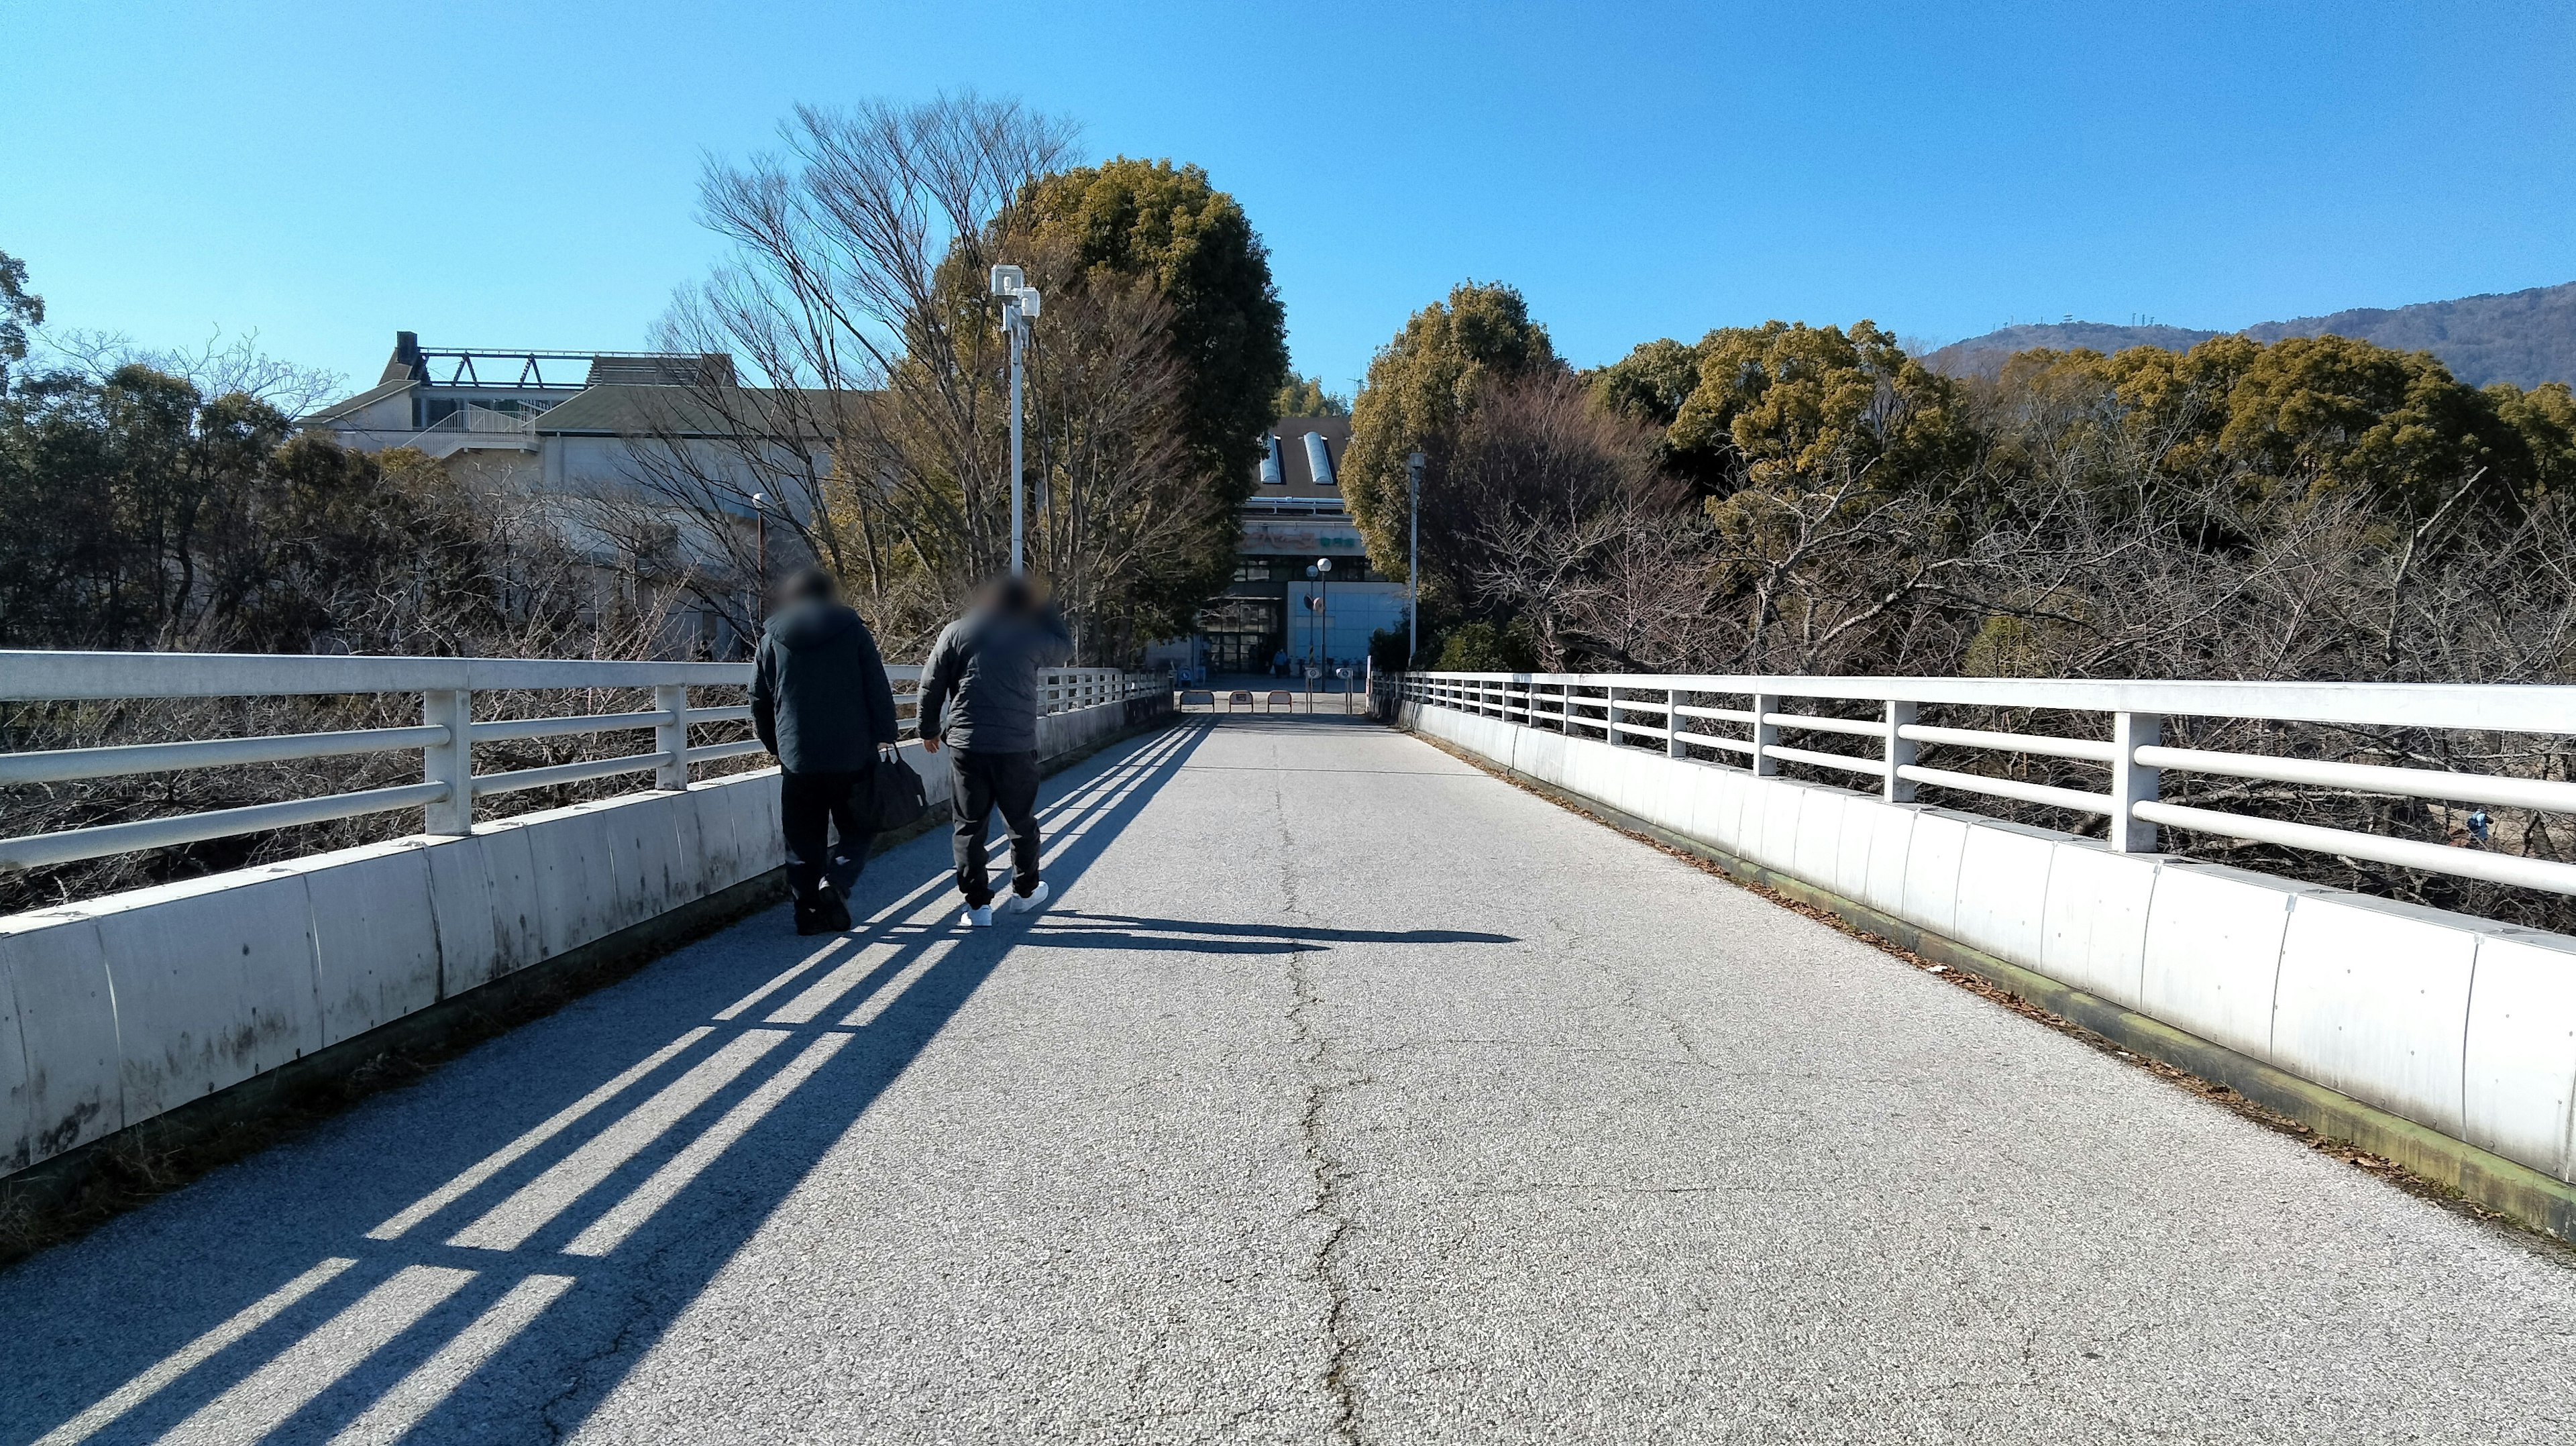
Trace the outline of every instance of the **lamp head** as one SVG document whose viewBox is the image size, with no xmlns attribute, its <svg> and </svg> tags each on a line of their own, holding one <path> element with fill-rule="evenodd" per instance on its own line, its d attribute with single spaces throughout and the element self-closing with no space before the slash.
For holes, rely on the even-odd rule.
<svg viewBox="0 0 2576 1446">
<path fill-rule="evenodd" d="M 1332 567 L 1331 558 L 1319 558 L 1315 566 L 1320 573 L 1329 573 Z"/>
<path fill-rule="evenodd" d="M 990 295 L 1001 298 L 1014 297 L 1025 289 L 1025 273 L 1020 266 L 996 264 L 990 269 Z"/>
</svg>

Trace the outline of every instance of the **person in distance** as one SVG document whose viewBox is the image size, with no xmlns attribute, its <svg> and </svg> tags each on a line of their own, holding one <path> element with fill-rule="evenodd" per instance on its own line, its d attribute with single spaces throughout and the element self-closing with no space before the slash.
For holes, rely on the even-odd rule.
<svg viewBox="0 0 2576 1446">
<path fill-rule="evenodd" d="M 1063 665 L 1072 652 L 1069 634 L 1061 617 L 1021 577 L 1003 576 L 985 584 L 970 610 L 942 631 L 923 670 L 917 728 L 926 750 L 937 754 L 945 744 L 950 757 L 955 881 L 966 902 L 962 927 L 990 927 L 996 909 L 986 866 L 990 814 L 998 807 L 1011 843 L 1014 893 L 1000 904 L 1002 912 L 1037 909 L 1050 894 L 1040 875 L 1040 838 L 1034 812 L 1039 779 L 1036 760 L 1039 669 Z"/>
<path fill-rule="evenodd" d="M 768 620 L 756 649 L 751 704 L 759 740 L 780 760 L 781 818 L 797 933 L 805 935 L 846 930 L 852 925 L 844 897 L 865 863 L 873 835 L 863 820 L 871 769 L 896 747 L 899 732 L 890 684 L 872 634 L 856 612 L 839 601 L 831 574 L 807 567 L 790 578 L 781 592 L 781 609 Z M 831 829 L 838 828 L 840 860 L 836 869 L 829 849 Z"/>
</svg>

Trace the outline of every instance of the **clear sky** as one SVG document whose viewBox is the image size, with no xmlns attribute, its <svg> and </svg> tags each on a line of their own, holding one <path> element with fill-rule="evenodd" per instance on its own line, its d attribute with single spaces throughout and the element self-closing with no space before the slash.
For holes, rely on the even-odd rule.
<svg viewBox="0 0 2576 1446">
<path fill-rule="evenodd" d="M 1641 340 L 1769 319 L 1876 320 L 1903 334 L 1948 341 L 2015 320 L 2154 318 L 2210 327 L 2576 280 L 2576 5 L 2430 4 L 1673 5 L 1068 3 L 384 4 L 0 0 L 0 248 L 25 260 L 58 325 L 119 330 L 157 346 L 255 329 L 268 352 L 371 381 L 399 327 L 442 344 L 628 349 L 713 250 L 691 215 L 702 160 L 761 149 L 788 107 L 972 86 L 1080 120 L 1089 151 L 1194 160 L 1240 199 L 1269 243 L 1298 366 L 1347 391 L 1405 316 L 1465 277 L 1517 284 L 1572 361 L 1603 363 Z"/>
</svg>

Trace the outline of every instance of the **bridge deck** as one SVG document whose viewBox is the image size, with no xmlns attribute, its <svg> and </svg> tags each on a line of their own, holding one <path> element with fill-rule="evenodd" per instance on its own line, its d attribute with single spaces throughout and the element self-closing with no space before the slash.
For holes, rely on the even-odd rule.
<svg viewBox="0 0 2576 1446">
<path fill-rule="evenodd" d="M 0 1275 L 0 1440 L 384 1440 L 450 1441 L 1133 1440 L 2566 1440 L 2576 1413 L 2576 1276 L 2559 1253 L 2413 1198 L 2091 1049 L 1389 732 L 1333 717 L 1203 719 L 1127 746 L 1051 784 L 1053 910 L 961 938 L 936 834 L 879 858 L 863 888 L 864 928 L 823 949 L 768 912 L 267 1153 Z"/>
</svg>

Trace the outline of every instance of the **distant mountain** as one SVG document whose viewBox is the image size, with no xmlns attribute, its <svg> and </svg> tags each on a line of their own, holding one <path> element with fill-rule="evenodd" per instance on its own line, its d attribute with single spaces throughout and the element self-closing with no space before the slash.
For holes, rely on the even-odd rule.
<svg viewBox="0 0 2576 1446">
<path fill-rule="evenodd" d="M 2528 387 L 2549 381 L 2576 382 L 2576 281 L 2567 284 L 2386 309 L 2364 308 L 2245 327 L 2242 334 L 2267 343 L 2291 336 L 2342 335 L 2401 350 L 2430 350 L 2463 382 L 2478 386 L 2502 380 Z M 2144 344 L 2180 351 L 2221 333 L 2170 326 L 2135 327 L 2076 322 L 2011 326 L 1937 349 L 1924 359 L 1934 368 L 1959 376 L 1996 374 L 2007 355 L 2034 347 L 2087 348 L 2107 353 Z"/>
</svg>

